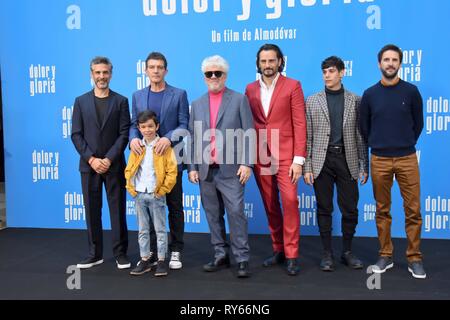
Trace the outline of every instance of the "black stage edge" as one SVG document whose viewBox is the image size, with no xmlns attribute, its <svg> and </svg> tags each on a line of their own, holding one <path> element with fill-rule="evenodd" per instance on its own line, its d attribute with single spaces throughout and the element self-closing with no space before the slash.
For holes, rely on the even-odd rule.
<svg viewBox="0 0 450 320">
<path fill-rule="evenodd" d="M 367 286 L 368 278 L 372 276 L 365 268 L 377 259 L 378 242 L 376 238 L 355 238 L 353 252 L 365 262 L 364 270 L 351 270 L 339 262 L 335 272 L 325 273 L 318 268 L 321 252 L 320 238 L 313 236 L 301 236 L 300 241 L 300 273 L 297 277 L 288 276 L 282 267 L 264 268 L 261 263 L 271 252 L 271 244 L 269 235 L 250 235 L 251 257 L 250 264 L 252 275 L 249 279 L 236 279 L 234 267 L 214 273 L 204 273 L 201 266 L 210 260 L 213 254 L 209 241 L 209 234 L 185 233 L 185 249 L 183 255 L 183 269 L 170 271 L 167 277 L 157 278 L 151 273 L 137 277 L 129 275 L 129 270 L 118 270 L 113 259 L 109 231 L 104 231 L 105 263 L 87 270 L 82 270 L 79 282 L 81 289 L 68 289 L 67 283 L 76 286 L 75 273 L 67 273 L 67 268 L 83 259 L 87 252 L 87 238 L 85 230 L 22 229 L 11 228 L 0 231 L 0 299 L 7 300 L 49 299 L 64 300 L 157 300 L 159 305 L 165 308 L 171 306 L 170 313 L 181 313 L 183 307 L 209 305 L 214 306 L 223 313 L 228 302 L 237 312 L 260 311 L 264 320 L 264 304 L 280 309 L 286 301 L 295 307 L 295 300 L 404 300 L 448 300 L 450 296 L 450 278 L 448 274 L 450 253 L 448 240 L 422 240 L 422 248 L 427 275 L 425 280 L 413 279 L 407 268 L 405 255 L 406 239 L 394 239 L 395 253 L 394 268 L 381 275 L 381 289 L 369 290 Z M 129 256 L 133 264 L 139 260 L 137 232 L 129 232 Z M 341 246 L 341 238 L 337 237 L 332 239 L 337 263 Z M 376 284 L 373 278 L 369 283 Z"/>
</svg>

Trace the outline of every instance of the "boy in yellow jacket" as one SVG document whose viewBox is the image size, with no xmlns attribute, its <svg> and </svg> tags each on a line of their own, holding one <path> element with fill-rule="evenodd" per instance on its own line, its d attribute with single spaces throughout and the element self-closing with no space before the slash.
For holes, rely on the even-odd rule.
<svg viewBox="0 0 450 320">
<path fill-rule="evenodd" d="M 127 191 L 134 197 L 139 229 L 138 238 L 141 259 L 136 266 L 130 273 L 132 275 L 141 275 L 152 270 L 152 266 L 156 265 L 156 269 L 155 276 L 167 276 L 167 270 L 165 260 L 167 249 L 166 216 L 166 209 L 165 194 L 171 191 L 176 182 L 177 172 L 177 162 L 172 148 L 168 147 L 162 155 L 157 154 L 154 149 L 156 143 L 159 139 L 157 132 L 159 128 L 159 122 L 156 115 L 153 111 L 147 110 L 138 115 L 137 119 L 139 132 L 140 131 L 143 137 L 142 142 L 145 151 L 139 155 L 131 151 L 125 171 L 126 185 Z M 158 261 L 156 262 L 150 251 L 150 231 L 151 223 L 153 223 L 157 238 L 157 251 Z"/>
</svg>

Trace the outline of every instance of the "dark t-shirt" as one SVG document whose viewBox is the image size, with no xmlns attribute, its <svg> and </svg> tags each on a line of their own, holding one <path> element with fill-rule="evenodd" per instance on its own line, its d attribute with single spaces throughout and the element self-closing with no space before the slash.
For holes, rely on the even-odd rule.
<svg viewBox="0 0 450 320">
<path fill-rule="evenodd" d="M 98 121 L 100 126 L 102 126 L 108 107 L 108 103 L 109 97 L 99 98 L 100 97 L 95 97 L 95 105 L 97 117 Z"/>
<path fill-rule="evenodd" d="M 331 132 L 329 141 L 329 145 L 336 146 L 343 146 L 343 127 L 344 101 L 344 89 L 342 86 L 341 89 L 335 91 L 325 88 L 326 95 L 327 101 L 327 105 L 329 113 L 330 121 Z"/>
<path fill-rule="evenodd" d="M 158 92 L 154 92 L 150 90 L 149 89 L 148 100 L 148 109 L 155 112 L 159 120 L 160 120 L 160 116 L 161 112 L 163 97 L 164 99 L 165 90 Z"/>
</svg>

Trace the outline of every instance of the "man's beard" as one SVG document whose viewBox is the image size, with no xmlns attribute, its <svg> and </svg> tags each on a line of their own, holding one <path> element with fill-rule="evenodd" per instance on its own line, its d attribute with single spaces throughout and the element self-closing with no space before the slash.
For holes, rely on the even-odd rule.
<svg viewBox="0 0 450 320">
<path fill-rule="evenodd" d="M 263 75 L 267 76 L 268 77 L 274 76 L 275 75 L 277 71 L 275 69 L 269 68 L 267 68 L 263 70 Z M 266 73 L 268 70 L 269 72 L 266 75 Z"/>
<path fill-rule="evenodd" d="M 389 74 L 387 70 L 383 70 L 382 68 L 382 73 L 385 78 L 391 80 L 396 78 L 399 70 L 396 70 L 394 73 L 390 74 Z"/>
</svg>

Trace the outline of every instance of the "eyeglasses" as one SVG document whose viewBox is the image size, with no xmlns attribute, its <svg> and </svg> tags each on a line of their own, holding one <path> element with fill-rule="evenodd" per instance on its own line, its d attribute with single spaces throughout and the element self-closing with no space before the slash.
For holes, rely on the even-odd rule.
<svg viewBox="0 0 450 320">
<path fill-rule="evenodd" d="M 222 71 L 208 71 L 204 73 L 205 77 L 208 78 L 212 78 L 213 75 L 217 78 L 223 77 L 222 76 L 224 72 Z"/>
</svg>

